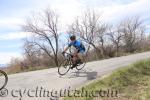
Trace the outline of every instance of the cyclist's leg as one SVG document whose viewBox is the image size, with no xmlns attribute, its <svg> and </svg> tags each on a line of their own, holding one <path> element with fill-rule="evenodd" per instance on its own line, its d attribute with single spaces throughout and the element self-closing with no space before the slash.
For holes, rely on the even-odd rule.
<svg viewBox="0 0 150 100">
<path fill-rule="evenodd" d="M 70 68 L 73 68 L 77 66 L 77 64 L 80 64 L 78 63 L 82 64 L 83 62 L 83 58 L 82 58 L 85 52 L 85 50 L 78 50 L 74 52 L 73 57 L 73 66 Z"/>
<path fill-rule="evenodd" d="M 72 69 L 77 66 L 78 53 L 78 51 L 77 51 L 73 53 L 73 59 L 72 57 L 73 62 L 73 66 L 70 68 Z"/>
<path fill-rule="evenodd" d="M 73 63 L 75 64 L 78 58 L 77 52 L 76 55 L 74 52 L 73 57 Z"/>
<path fill-rule="evenodd" d="M 78 63 L 83 63 L 83 56 L 85 52 L 85 50 L 81 50 L 81 52 L 80 50 L 77 56 L 78 56 Z"/>
</svg>

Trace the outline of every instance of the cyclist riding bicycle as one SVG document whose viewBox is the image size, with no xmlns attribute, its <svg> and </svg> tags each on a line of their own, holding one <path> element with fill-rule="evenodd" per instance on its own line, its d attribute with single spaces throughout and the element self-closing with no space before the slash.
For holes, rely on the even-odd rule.
<svg viewBox="0 0 150 100">
<path fill-rule="evenodd" d="M 80 64 L 78 63 L 82 64 L 83 63 L 81 59 L 82 54 L 84 54 L 85 50 L 85 48 L 81 41 L 77 40 L 76 41 L 76 37 L 77 36 L 74 35 L 70 36 L 70 38 L 71 42 L 69 43 L 68 47 L 66 47 L 62 53 L 64 54 L 71 46 L 75 47 L 76 49 L 73 55 L 73 66 L 70 68 L 72 69 L 78 65 L 76 64 Z"/>
</svg>

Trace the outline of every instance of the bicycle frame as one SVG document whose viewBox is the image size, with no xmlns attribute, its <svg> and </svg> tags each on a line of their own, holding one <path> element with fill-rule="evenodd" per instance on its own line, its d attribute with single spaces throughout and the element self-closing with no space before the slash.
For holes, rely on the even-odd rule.
<svg viewBox="0 0 150 100">
<path fill-rule="evenodd" d="M 64 59 L 66 59 L 70 60 L 70 58 L 72 62 L 73 55 L 69 53 L 66 53 L 62 55 L 66 58 Z M 67 54 L 66 56 L 64 55 Z"/>
</svg>

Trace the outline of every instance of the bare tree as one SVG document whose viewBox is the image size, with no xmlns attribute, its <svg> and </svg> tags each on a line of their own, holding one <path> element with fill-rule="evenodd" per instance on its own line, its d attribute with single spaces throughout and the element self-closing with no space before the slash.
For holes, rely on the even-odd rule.
<svg viewBox="0 0 150 100">
<path fill-rule="evenodd" d="M 134 52 L 136 50 L 136 46 L 138 45 L 140 38 L 141 40 L 141 36 L 144 32 L 144 28 L 145 30 L 143 23 L 143 21 L 138 17 L 134 17 L 132 18 L 128 18 L 122 21 L 120 27 L 120 32 L 122 32 L 124 34 L 123 39 L 126 51 L 129 52 Z"/>
<path fill-rule="evenodd" d="M 120 30 L 120 26 L 119 24 L 116 28 L 116 30 L 113 26 L 109 28 L 109 32 L 108 35 L 110 40 L 113 44 L 115 47 L 116 52 L 116 56 L 118 56 L 118 54 L 119 50 L 122 45 L 122 42 L 123 34 Z"/>
<path fill-rule="evenodd" d="M 90 11 L 85 12 L 81 17 L 77 17 L 75 21 L 71 26 L 70 31 L 71 32 L 75 34 L 79 35 L 79 36 L 81 39 L 82 40 L 86 43 L 91 45 L 96 51 L 99 58 L 102 56 L 102 57 L 104 56 L 103 51 L 103 49 L 99 47 L 98 43 L 96 43 L 98 38 L 97 35 L 98 36 L 100 36 L 100 34 L 101 34 L 105 33 L 102 31 L 104 31 L 104 27 L 102 23 L 101 25 L 102 21 L 100 21 L 100 16 L 96 15 L 94 11 L 93 12 L 89 10 Z M 99 37 L 101 39 L 102 39 L 102 36 L 102 34 L 101 36 L 101 37 Z M 101 40 L 100 42 L 102 42 L 103 45 L 103 41 Z"/>
<path fill-rule="evenodd" d="M 34 45 L 28 41 L 26 40 L 23 47 L 24 51 L 25 59 L 26 61 L 23 62 L 27 64 L 22 64 L 28 66 L 29 68 L 29 66 L 33 67 L 36 66 L 40 66 L 40 57 L 42 54 L 41 55 L 41 50 L 40 49 L 35 47 L 35 45 Z"/>
<path fill-rule="evenodd" d="M 58 41 L 59 37 L 58 30 L 58 15 L 53 11 L 49 9 L 46 9 L 43 14 L 40 14 L 36 16 L 33 16 L 33 18 L 28 19 L 26 25 L 23 26 L 23 28 L 26 32 L 30 32 L 32 35 L 32 37 L 30 38 L 28 43 L 32 44 L 32 45 L 41 50 L 45 52 L 49 57 L 53 59 L 57 67 L 58 65 L 58 47 L 59 49 Z"/>
<path fill-rule="evenodd" d="M 106 54 L 105 50 L 106 52 L 105 47 L 106 43 L 105 45 L 107 36 L 108 29 L 108 25 L 104 23 L 100 23 L 102 24 L 99 24 L 98 29 L 96 33 L 97 41 L 99 48 L 100 50 L 101 48 L 101 54 L 103 58 L 105 54 L 106 56 Z"/>
</svg>

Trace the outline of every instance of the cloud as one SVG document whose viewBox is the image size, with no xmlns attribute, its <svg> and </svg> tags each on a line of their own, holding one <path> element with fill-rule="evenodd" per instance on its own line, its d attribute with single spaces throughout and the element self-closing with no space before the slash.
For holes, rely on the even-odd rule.
<svg viewBox="0 0 150 100">
<path fill-rule="evenodd" d="M 150 14 L 148 13 L 150 10 L 150 1 L 148 0 L 124 0 L 126 1 L 120 0 L 83 0 L 65 0 L 59 1 L 61 0 L 56 0 L 52 2 L 50 1 L 52 0 L 46 0 L 45 3 L 44 2 L 42 7 L 41 5 L 41 8 L 45 8 L 45 6 L 43 5 L 50 5 L 50 7 L 56 9 L 58 13 L 59 14 L 61 19 L 60 20 L 62 24 L 61 28 L 63 32 L 66 27 L 66 25 L 71 24 L 76 16 L 80 16 L 83 12 L 85 10 L 88 8 L 94 9 L 98 12 L 95 13 L 102 13 L 103 20 L 107 21 L 108 22 L 116 22 L 121 20 L 125 17 L 136 16 L 140 16 L 144 19 L 150 18 Z M 38 0 L 38 4 L 39 3 L 41 2 Z"/>
<path fill-rule="evenodd" d="M 146 25 L 146 28 L 149 29 L 150 29 L 150 25 Z"/>
<path fill-rule="evenodd" d="M 17 57 L 21 59 L 21 54 L 17 52 L 0 52 L 0 64 L 5 64 L 9 63 L 12 58 Z"/>
<path fill-rule="evenodd" d="M 28 32 L 14 32 L 10 33 L 4 34 L 0 36 L 0 40 L 11 40 L 22 39 L 30 36 L 30 33 Z"/>
<path fill-rule="evenodd" d="M 23 24 L 23 20 L 21 18 L 17 18 L 13 17 L 15 18 L 1 18 L 0 21 L 0 25 L 22 25 Z"/>
<path fill-rule="evenodd" d="M 44 2 L 41 0 L 34 0 L 30 1 L 28 0 L 23 2 L 30 2 L 30 4 L 34 6 L 32 6 L 28 5 L 28 7 L 22 6 L 25 7 L 20 9 L 24 11 L 26 8 L 26 12 L 21 14 L 24 14 L 22 15 L 17 15 L 15 10 L 14 14 L 16 14 L 16 18 L 6 18 L 10 16 L 8 16 L 4 19 L 0 20 L 0 25 L 2 25 L 2 23 L 8 25 L 13 24 L 13 26 L 21 24 L 23 24 L 25 19 L 23 18 L 29 16 L 30 16 L 32 11 L 35 12 L 39 12 L 49 7 L 56 10 L 58 13 L 60 17 L 61 24 L 60 26 L 63 32 L 66 27 L 66 25 L 71 24 L 74 19 L 74 17 L 81 15 L 84 10 L 89 7 L 90 8 L 94 9 L 99 12 L 96 13 L 103 13 L 103 19 L 110 22 L 119 21 L 117 20 L 127 16 L 136 15 L 144 16 L 144 18 L 146 18 L 150 17 L 150 14 L 147 13 L 150 11 L 149 5 L 150 7 L 150 1 L 148 0 L 124 0 L 126 1 L 120 0 L 83 0 L 85 1 L 81 0 L 44 0 Z M 21 17 L 17 18 L 17 16 L 23 16 L 25 17 Z M 16 10 L 20 11 L 18 8 Z"/>
<path fill-rule="evenodd" d="M 117 21 L 120 20 L 125 17 L 135 16 L 139 16 L 145 19 L 148 18 L 150 18 L 150 14 L 148 13 L 150 10 L 150 1 L 148 0 L 137 0 L 128 4 L 117 4 L 113 6 L 109 6 L 103 7 L 102 8 L 96 7 L 97 10 L 101 12 L 103 12 L 103 18 L 108 21 L 111 22 Z"/>
<path fill-rule="evenodd" d="M 24 23 L 23 18 L 22 19 L 20 18 L 14 18 L 16 17 L 12 18 L 11 17 L 9 18 L 0 18 L 0 36 L 4 34 L 10 34 L 8 33 L 13 32 L 20 31 L 21 29 L 21 25 L 25 24 Z"/>
<path fill-rule="evenodd" d="M 14 44 L 13 42 L 11 45 L 1 45 L 0 48 L 1 50 L 0 51 L 3 49 L 9 49 L 10 51 L 10 49 L 18 48 L 23 46 L 23 43 L 21 42 L 17 43 Z M 11 51 L 12 51 L 13 50 L 11 50 Z"/>
</svg>

